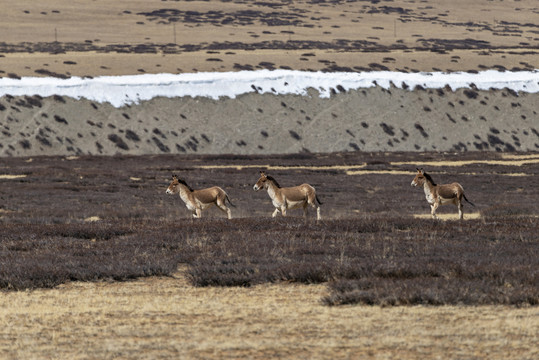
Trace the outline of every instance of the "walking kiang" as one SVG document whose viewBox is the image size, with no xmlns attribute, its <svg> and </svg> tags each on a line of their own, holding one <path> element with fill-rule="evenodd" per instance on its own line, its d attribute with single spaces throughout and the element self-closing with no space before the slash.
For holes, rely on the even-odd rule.
<svg viewBox="0 0 539 360">
<path fill-rule="evenodd" d="M 214 205 L 223 212 L 227 214 L 228 219 L 232 218 L 231 212 L 230 208 L 226 206 L 226 200 L 230 205 L 234 206 L 230 200 L 226 192 L 221 188 L 217 186 L 196 190 L 192 189 L 184 180 L 173 174 L 172 180 L 166 191 L 167 194 L 178 194 L 189 210 L 191 211 L 194 218 L 201 218 L 202 214 L 202 211 Z"/>
<path fill-rule="evenodd" d="M 463 220 L 463 199 L 473 206 L 476 206 L 465 197 L 463 186 L 456 182 L 449 184 L 436 185 L 431 176 L 422 169 L 418 169 L 415 177 L 411 183 L 411 186 L 423 186 L 426 199 L 431 208 L 431 214 L 434 219 L 437 219 L 436 211 L 440 205 L 449 204 L 453 204 L 457 206 L 459 215 L 459 219 Z"/>
<path fill-rule="evenodd" d="M 281 187 L 273 177 L 268 175 L 263 171 L 260 172 L 260 177 L 253 187 L 255 191 L 266 189 L 272 201 L 272 203 L 275 209 L 271 217 L 276 217 L 279 212 L 285 217 L 287 214 L 287 210 L 303 208 L 304 216 L 307 219 L 308 211 L 308 206 L 316 208 L 317 216 L 317 220 L 321 220 L 320 207 L 322 204 L 318 198 L 314 187 L 306 183 L 292 187 Z"/>
</svg>

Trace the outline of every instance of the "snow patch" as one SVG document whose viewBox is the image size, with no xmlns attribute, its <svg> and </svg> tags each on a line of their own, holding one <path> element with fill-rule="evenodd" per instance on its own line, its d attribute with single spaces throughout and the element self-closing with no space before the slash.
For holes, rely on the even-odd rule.
<svg viewBox="0 0 539 360">
<path fill-rule="evenodd" d="M 109 103 L 116 107 L 137 103 L 157 97 L 205 97 L 216 99 L 223 97 L 234 98 L 239 95 L 252 92 L 278 94 L 294 94 L 307 96 L 309 88 L 317 90 L 320 97 L 327 98 L 334 92 L 377 86 L 387 89 L 391 86 L 413 90 L 417 85 L 426 88 L 442 88 L 448 85 L 453 89 L 475 87 L 481 90 L 509 88 L 517 92 L 539 93 L 539 71 L 503 72 L 492 70 L 475 73 L 458 72 L 454 73 L 433 72 L 407 73 L 394 72 L 334 73 L 281 70 L 260 70 L 256 71 L 198 73 L 190 74 L 148 74 L 124 76 L 106 76 L 91 78 L 72 77 L 68 79 L 62 79 L 47 77 L 24 77 L 20 79 L 0 78 L 0 97 L 5 95 L 22 96 L 38 95 L 45 97 L 56 95 L 71 97 L 77 99 L 83 98 L 100 103 Z"/>
</svg>

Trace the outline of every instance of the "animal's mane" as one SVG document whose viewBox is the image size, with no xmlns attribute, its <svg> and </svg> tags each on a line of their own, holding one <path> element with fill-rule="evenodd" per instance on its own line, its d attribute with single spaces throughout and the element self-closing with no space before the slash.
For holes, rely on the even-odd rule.
<svg viewBox="0 0 539 360">
<path fill-rule="evenodd" d="M 266 176 L 266 178 L 274 183 L 274 184 L 277 188 L 281 188 L 281 187 L 277 181 L 271 176 Z"/>
<path fill-rule="evenodd" d="M 426 180 L 430 182 L 431 184 L 435 186 L 436 184 L 430 175 L 425 172 L 422 174 L 425 176 Z"/>
<path fill-rule="evenodd" d="M 182 179 L 177 177 L 178 182 L 186 186 L 191 192 L 194 191 L 185 181 L 185 180 Z"/>
</svg>

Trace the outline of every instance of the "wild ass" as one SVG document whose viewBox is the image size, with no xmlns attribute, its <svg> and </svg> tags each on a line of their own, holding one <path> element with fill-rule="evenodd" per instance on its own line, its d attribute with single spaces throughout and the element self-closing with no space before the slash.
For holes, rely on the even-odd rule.
<svg viewBox="0 0 539 360">
<path fill-rule="evenodd" d="M 228 219 L 232 218 L 230 209 L 226 206 L 225 201 L 227 201 L 233 206 L 228 196 L 224 190 L 216 186 L 198 190 L 194 190 L 182 179 L 173 174 L 172 181 L 165 192 L 168 194 L 174 194 L 178 193 L 183 202 L 185 203 L 187 208 L 192 212 L 194 218 L 201 218 L 201 212 L 211 206 L 216 205 L 221 210 L 227 214 Z"/>
<path fill-rule="evenodd" d="M 296 209 L 302 207 L 304 212 L 304 217 L 307 218 L 308 206 L 309 205 L 317 209 L 317 220 L 321 220 L 320 209 L 319 205 L 322 205 L 316 194 L 315 188 L 310 185 L 305 183 L 301 185 L 293 187 L 281 187 L 273 177 L 266 175 L 264 171 L 260 171 L 260 177 L 257 182 L 253 187 L 254 191 L 259 191 L 261 189 L 266 189 L 270 197 L 275 208 L 272 217 L 276 217 L 279 212 L 285 217 L 288 209 Z"/>
<path fill-rule="evenodd" d="M 463 206 L 462 198 L 473 206 L 476 206 L 466 198 L 463 188 L 460 184 L 456 182 L 449 184 L 438 185 L 433 181 L 432 177 L 421 169 L 417 169 L 417 173 L 410 186 L 423 186 L 426 198 L 431 208 L 431 214 L 434 219 L 437 219 L 436 212 L 438 206 L 451 203 L 457 206 L 459 215 L 459 219 L 463 220 L 463 214 L 462 210 Z"/>
</svg>

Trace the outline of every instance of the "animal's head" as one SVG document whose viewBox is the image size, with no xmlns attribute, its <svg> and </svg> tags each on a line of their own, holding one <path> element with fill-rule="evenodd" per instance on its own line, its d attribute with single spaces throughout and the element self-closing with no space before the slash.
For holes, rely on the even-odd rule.
<svg viewBox="0 0 539 360">
<path fill-rule="evenodd" d="M 423 186 L 426 180 L 425 173 L 423 169 L 421 169 L 417 168 L 417 172 L 416 175 L 411 183 L 411 186 Z"/>
<path fill-rule="evenodd" d="M 180 182 L 178 177 L 176 176 L 178 175 L 172 175 L 172 180 L 166 191 L 167 194 L 176 194 L 179 190 L 179 186 Z"/>
<path fill-rule="evenodd" d="M 258 191 L 266 186 L 267 186 L 268 177 L 267 176 L 264 171 L 260 171 L 260 177 L 256 183 L 253 187 L 254 191 Z"/>
</svg>

